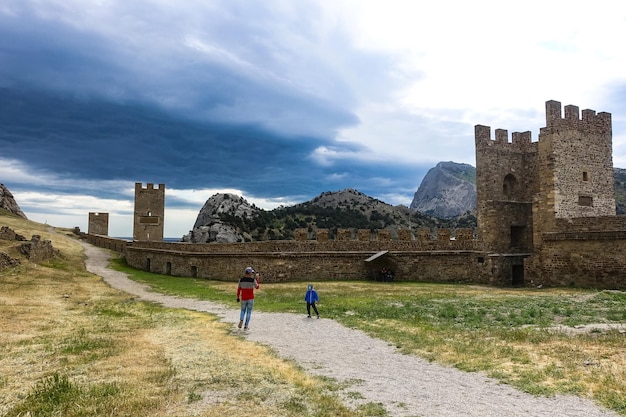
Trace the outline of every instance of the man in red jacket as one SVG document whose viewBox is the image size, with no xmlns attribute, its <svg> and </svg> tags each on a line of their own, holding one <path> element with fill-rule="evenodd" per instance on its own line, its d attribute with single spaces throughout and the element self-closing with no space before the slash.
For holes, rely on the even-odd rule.
<svg viewBox="0 0 626 417">
<path fill-rule="evenodd" d="M 254 276 L 255 272 L 252 267 L 247 267 L 244 276 L 240 278 L 237 290 L 237 302 L 241 302 L 240 320 L 238 326 L 240 329 L 244 324 L 244 330 L 248 330 L 249 323 L 254 302 L 254 290 L 260 288 L 258 278 Z M 244 317 L 245 319 L 245 326 L 244 323 Z"/>
</svg>

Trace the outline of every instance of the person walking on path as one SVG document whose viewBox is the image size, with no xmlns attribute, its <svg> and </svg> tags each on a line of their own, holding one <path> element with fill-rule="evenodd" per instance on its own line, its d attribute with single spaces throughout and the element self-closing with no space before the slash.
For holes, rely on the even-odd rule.
<svg viewBox="0 0 626 417">
<path fill-rule="evenodd" d="M 309 284 L 307 291 L 304 298 L 306 302 L 307 311 L 308 315 L 308 318 L 311 318 L 311 307 L 312 307 L 317 316 L 318 320 L 320 318 L 319 313 L 317 309 L 316 304 L 319 300 L 317 292 L 313 289 L 313 285 Z"/>
<path fill-rule="evenodd" d="M 246 267 L 244 276 L 239 279 L 236 301 L 241 303 L 240 318 L 238 328 L 244 326 L 244 330 L 248 330 L 254 301 L 254 290 L 260 287 L 258 278 L 260 274 L 254 275 L 255 272 L 252 267 Z"/>
</svg>

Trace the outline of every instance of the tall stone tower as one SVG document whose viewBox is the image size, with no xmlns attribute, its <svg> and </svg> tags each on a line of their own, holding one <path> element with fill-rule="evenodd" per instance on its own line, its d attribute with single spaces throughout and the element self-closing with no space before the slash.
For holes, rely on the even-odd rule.
<svg viewBox="0 0 626 417">
<path fill-rule="evenodd" d="M 508 141 L 508 131 L 503 129 L 495 129 L 495 140 L 491 140 L 491 127 L 476 124 L 475 130 L 478 238 L 484 242 L 487 250 L 500 253 L 512 253 L 529 252 L 532 247 L 532 201 L 538 190 L 538 179 L 536 162 L 538 148 L 536 142 L 531 142 L 531 132 L 513 132 L 512 141 Z"/>
<path fill-rule="evenodd" d="M 109 213 L 89 212 L 88 234 L 94 234 L 108 236 L 109 217 Z"/>
<path fill-rule="evenodd" d="M 135 183 L 135 200 L 134 217 L 133 240 L 138 241 L 163 241 L 165 194 L 165 185 L 160 183 L 156 190 L 153 183 L 148 183 L 146 188 L 143 188 L 142 183 Z"/>
<path fill-rule="evenodd" d="M 586 217 L 615 216 L 616 212 L 612 155 L 612 129 L 611 114 L 603 112 L 599 113 L 588 109 L 582 111 L 582 119 L 579 118 L 579 107 L 571 105 L 565 106 L 564 117 L 561 116 L 561 102 L 549 100 L 546 104 L 546 127 L 541 128 L 539 136 L 539 191 L 534 212 L 536 232 L 555 231 L 556 219 Z"/>
</svg>

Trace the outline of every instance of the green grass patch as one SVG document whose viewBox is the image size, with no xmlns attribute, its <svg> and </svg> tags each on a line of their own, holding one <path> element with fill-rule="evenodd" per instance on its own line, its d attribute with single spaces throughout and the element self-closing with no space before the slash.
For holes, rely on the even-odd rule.
<svg viewBox="0 0 626 417">
<path fill-rule="evenodd" d="M 83 386 L 70 381 L 67 375 L 55 373 L 39 381 L 22 402 L 9 410 L 5 417 L 17 417 L 27 415 L 33 417 L 42 417 L 60 415 L 71 417 L 101 415 L 115 412 L 115 406 L 110 402 L 112 398 L 119 398 L 122 391 L 120 387 L 115 384 L 106 383 Z"/>
<path fill-rule="evenodd" d="M 554 330 L 557 325 L 573 326 L 589 324 L 624 322 L 626 315 L 626 293 L 618 291 L 597 291 L 572 288 L 538 289 L 525 288 L 509 289 L 464 285 L 421 283 L 317 282 L 315 286 L 320 296 L 319 310 L 322 317 L 334 319 L 349 327 L 360 329 L 397 347 L 407 354 L 413 354 L 467 371 L 480 371 L 534 395 L 574 394 L 594 399 L 601 404 L 625 415 L 621 405 L 626 403 L 626 375 L 623 369 L 626 359 L 623 352 L 624 335 L 617 332 L 570 335 Z M 121 260 L 115 260 L 114 268 L 127 273 L 133 279 L 149 285 L 156 291 L 179 296 L 222 302 L 236 308 L 234 298 L 237 282 L 216 281 L 168 276 L 139 271 L 129 267 Z M 268 312 L 287 312 L 305 314 L 303 298 L 308 283 L 262 283 L 256 297 L 255 309 Z M 589 373 L 589 362 L 598 365 Z"/>
</svg>

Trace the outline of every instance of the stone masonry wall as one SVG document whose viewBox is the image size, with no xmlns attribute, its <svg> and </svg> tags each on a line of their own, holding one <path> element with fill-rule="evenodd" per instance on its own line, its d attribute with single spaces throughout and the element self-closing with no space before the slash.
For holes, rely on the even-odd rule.
<svg viewBox="0 0 626 417">
<path fill-rule="evenodd" d="M 532 213 L 530 205 L 539 188 L 537 165 L 538 143 L 531 141 L 531 132 L 513 132 L 511 142 L 508 137 L 508 131 L 503 129 L 495 129 L 495 140 L 491 140 L 491 130 L 490 126 L 476 125 L 475 130 L 478 238 L 485 243 L 485 247 L 497 252 L 511 252 L 511 226 L 517 226 L 523 235 L 517 238 L 518 243 L 514 246 L 528 248 L 532 247 Z"/>
<path fill-rule="evenodd" d="M 494 281 L 490 273 L 491 267 L 477 240 L 465 240 L 472 237 L 471 229 L 457 231 L 458 240 L 443 239 L 450 235 L 450 231 L 438 231 L 439 239 L 404 240 L 381 240 L 324 240 L 326 235 L 322 232 L 322 240 L 312 241 L 272 241 L 224 244 L 198 244 L 155 242 L 130 242 L 102 236 L 89 235 L 85 236 L 90 243 L 123 253 L 129 265 L 136 268 L 173 276 L 196 277 L 221 280 L 236 280 L 246 266 L 252 266 L 262 274 L 262 279 L 267 282 L 311 280 L 351 280 L 374 279 L 382 264 L 393 271 L 397 281 L 466 282 L 506 285 L 507 277 L 502 282 Z M 372 262 L 365 262 L 369 257 L 382 251 L 389 252 Z"/>
<path fill-rule="evenodd" d="M 335 251 L 299 252 L 243 252 L 226 254 L 222 253 L 193 253 L 141 248 L 129 246 L 126 252 L 126 260 L 131 266 L 157 273 L 169 275 L 236 281 L 246 266 L 252 266 L 261 273 L 262 280 L 269 282 L 320 280 L 357 280 L 374 279 L 379 268 L 378 263 L 370 264 L 364 261 L 373 253 L 369 252 Z M 384 260 L 386 266 L 394 271 L 395 279 L 400 281 L 456 282 L 492 283 L 487 264 L 479 262 L 479 257 L 484 259 L 485 253 L 473 251 L 425 251 L 421 252 L 393 252 L 389 259 Z"/>
<path fill-rule="evenodd" d="M 598 288 L 626 290 L 626 230 L 624 231 L 584 233 L 580 232 L 560 233 L 546 236 L 540 251 L 526 260 L 526 274 L 529 284 L 551 286 L 572 286 L 588 288 Z"/>
<path fill-rule="evenodd" d="M 546 102 L 546 127 L 542 128 L 539 135 L 539 142 L 550 145 L 544 147 L 548 153 L 540 175 L 551 177 L 551 190 L 546 188 L 545 192 L 554 191 L 554 202 L 553 211 L 556 218 L 615 216 L 615 202 L 612 154 L 612 139 L 611 114 L 603 112 L 597 114 L 592 110 L 583 110 L 581 119 L 578 106 L 568 105 L 564 107 L 564 114 L 561 118 L 561 103 L 553 100 Z"/>
<path fill-rule="evenodd" d="M 108 235 L 109 221 L 109 213 L 91 212 L 89 213 L 88 232 L 90 234 Z"/>
</svg>

